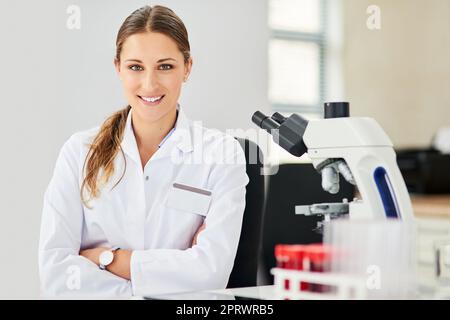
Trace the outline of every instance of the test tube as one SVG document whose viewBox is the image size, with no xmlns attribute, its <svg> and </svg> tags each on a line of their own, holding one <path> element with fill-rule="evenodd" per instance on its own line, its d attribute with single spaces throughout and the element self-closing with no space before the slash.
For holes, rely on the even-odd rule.
<svg viewBox="0 0 450 320">
<path fill-rule="evenodd" d="M 292 244 L 290 245 L 286 244 L 282 245 L 280 244 L 275 246 L 275 254 L 278 268 L 281 268 L 293 270 L 302 270 L 309 271 L 309 269 L 305 269 L 305 264 L 304 266 L 303 260 L 305 252 L 305 245 Z M 308 291 L 309 287 L 309 284 L 305 282 L 300 282 L 299 287 L 300 291 Z M 289 279 L 285 279 L 284 286 L 286 290 L 290 290 L 290 283 Z"/>
<path fill-rule="evenodd" d="M 308 268 L 312 272 L 330 272 L 331 251 L 331 247 L 323 244 L 311 244 L 306 246 L 304 250 L 304 268 Z M 319 284 L 310 284 L 309 290 L 313 292 L 331 292 L 331 287 L 327 285 Z"/>
</svg>

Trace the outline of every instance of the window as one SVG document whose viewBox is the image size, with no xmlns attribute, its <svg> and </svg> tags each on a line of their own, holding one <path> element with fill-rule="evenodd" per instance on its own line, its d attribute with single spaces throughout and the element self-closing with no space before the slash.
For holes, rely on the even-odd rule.
<svg viewBox="0 0 450 320">
<path fill-rule="evenodd" d="M 326 29 L 330 30 L 327 21 L 327 10 L 331 8 L 336 16 L 336 3 L 331 4 L 326 0 L 268 0 L 268 22 L 271 33 L 268 50 L 269 66 L 269 99 L 273 112 L 279 112 L 287 117 L 293 113 L 298 113 L 309 120 L 321 118 L 323 113 L 323 103 L 330 92 L 326 92 L 327 76 L 326 67 L 331 65 L 325 59 L 333 61 L 337 60 L 327 54 L 327 43 L 330 39 L 326 33 Z M 267 161 L 272 164 L 294 162 L 308 162 L 309 158 L 306 154 L 300 158 L 293 156 L 273 142 L 269 142 Z M 327 80 L 334 80 L 334 76 Z M 333 71 L 336 66 L 332 64 Z"/>
<path fill-rule="evenodd" d="M 269 98 L 273 111 L 285 113 L 321 114 L 325 93 L 325 87 L 326 65 L 325 61 L 326 39 L 325 35 L 326 25 L 326 0 L 269 0 L 269 27 L 271 31 L 271 36 L 269 44 Z"/>
</svg>

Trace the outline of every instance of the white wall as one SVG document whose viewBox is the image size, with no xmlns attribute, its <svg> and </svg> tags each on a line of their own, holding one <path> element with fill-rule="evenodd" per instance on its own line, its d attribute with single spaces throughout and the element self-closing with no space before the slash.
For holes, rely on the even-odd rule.
<svg viewBox="0 0 450 320">
<path fill-rule="evenodd" d="M 0 230 L 2 249 L 0 264 L 0 298 L 37 298 L 39 291 L 37 263 L 37 250 L 43 194 L 50 178 L 58 152 L 64 141 L 74 132 L 98 125 L 112 112 L 124 106 L 126 102 L 112 64 L 117 30 L 125 17 L 135 9 L 153 1 L 85 0 L 49 0 L 39 1 L 0 1 L 0 35 L 2 42 L 0 53 L 0 84 L 2 123 L 0 133 L 2 144 L 0 192 L 2 203 Z M 255 109 L 268 110 L 267 91 L 267 44 L 266 1 L 258 0 L 213 0 L 157 1 L 157 3 L 171 7 L 184 21 L 189 32 L 194 64 L 192 75 L 184 90 L 181 101 L 191 119 L 203 120 L 205 125 L 223 130 L 230 128 L 252 128 L 251 115 Z M 67 8 L 71 3 L 81 8 L 81 30 L 66 29 Z"/>
<path fill-rule="evenodd" d="M 356 115 L 373 117 L 382 125 L 397 147 L 428 147 L 435 133 L 440 126 L 450 126 L 450 0 L 376 0 L 343 0 L 344 33 L 344 48 L 343 57 L 345 86 L 347 98 L 351 103 L 351 114 Z M 367 7 L 373 4 L 378 5 L 381 10 L 381 30 L 369 30 L 366 26 L 366 20 L 369 16 L 366 12 Z"/>
</svg>

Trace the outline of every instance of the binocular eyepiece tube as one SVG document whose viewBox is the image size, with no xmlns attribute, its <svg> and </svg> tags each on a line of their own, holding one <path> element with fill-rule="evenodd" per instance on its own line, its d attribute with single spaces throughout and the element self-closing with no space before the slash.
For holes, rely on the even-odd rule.
<svg viewBox="0 0 450 320">
<path fill-rule="evenodd" d="M 287 118 L 276 111 L 270 118 L 260 111 L 256 111 L 252 117 L 252 121 L 259 127 L 265 130 L 273 136 L 275 142 L 290 153 L 299 157 L 305 153 L 307 149 L 303 141 L 303 137 L 308 121 L 297 114 L 293 114 Z"/>
</svg>

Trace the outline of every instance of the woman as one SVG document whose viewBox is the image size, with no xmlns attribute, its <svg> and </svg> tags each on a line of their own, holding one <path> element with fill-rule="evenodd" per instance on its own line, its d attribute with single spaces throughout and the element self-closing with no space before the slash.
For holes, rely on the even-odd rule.
<svg viewBox="0 0 450 320">
<path fill-rule="evenodd" d="M 106 120 L 101 127 L 73 134 L 61 149 L 52 178 L 45 194 L 39 249 L 39 262 L 42 294 L 53 297 L 123 297 L 222 288 L 226 286 L 233 264 L 239 239 L 245 202 L 245 187 L 248 181 L 245 169 L 245 155 L 235 139 L 216 130 L 206 129 L 189 121 L 178 103 L 182 85 L 189 76 L 192 66 L 187 32 L 183 23 L 170 9 L 160 6 L 146 6 L 135 11 L 126 19 L 118 32 L 114 64 L 129 105 Z"/>
</svg>

